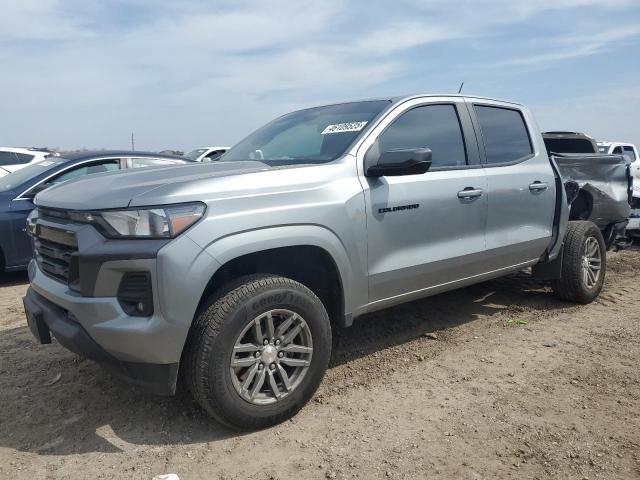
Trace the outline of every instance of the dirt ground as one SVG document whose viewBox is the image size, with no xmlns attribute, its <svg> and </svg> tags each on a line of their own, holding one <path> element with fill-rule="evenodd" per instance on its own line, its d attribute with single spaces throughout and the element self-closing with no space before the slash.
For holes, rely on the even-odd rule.
<svg viewBox="0 0 640 480">
<path fill-rule="evenodd" d="M 185 393 L 175 398 L 153 397 L 119 382 L 92 362 L 79 358 L 56 344 L 37 346 L 26 328 L 20 299 L 27 287 L 24 275 L 4 276 L 0 288 L 0 478 L 21 479 L 47 478 L 152 479 L 154 475 L 176 473 L 181 480 L 192 479 L 441 478 L 640 479 L 640 281 L 640 248 L 609 254 L 609 269 L 605 290 L 598 301 L 585 307 L 559 302 L 526 274 L 520 274 L 362 317 L 353 328 L 336 333 L 332 364 L 315 399 L 291 421 L 264 431 L 240 435 L 207 418 Z"/>
</svg>

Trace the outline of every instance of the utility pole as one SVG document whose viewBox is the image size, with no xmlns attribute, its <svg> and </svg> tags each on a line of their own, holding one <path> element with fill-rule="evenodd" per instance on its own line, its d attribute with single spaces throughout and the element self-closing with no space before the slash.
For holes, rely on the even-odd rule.
<svg viewBox="0 0 640 480">
<path fill-rule="evenodd" d="M 135 151 L 134 134 L 132 131 L 131 136 L 131 150 L 134 151 Z"/>
</svg>

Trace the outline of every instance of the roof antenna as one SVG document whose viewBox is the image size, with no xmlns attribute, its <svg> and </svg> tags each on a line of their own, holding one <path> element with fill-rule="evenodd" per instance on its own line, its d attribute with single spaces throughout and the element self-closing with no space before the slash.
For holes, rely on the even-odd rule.
<svg viewBox="0 0 640 480">
<path fill-rule="evenodd" d="M 464 85 L 464 81 L 463 81 L 460 86 L 458 92 L 459 95 L 462 91 Z"/>
</svg>

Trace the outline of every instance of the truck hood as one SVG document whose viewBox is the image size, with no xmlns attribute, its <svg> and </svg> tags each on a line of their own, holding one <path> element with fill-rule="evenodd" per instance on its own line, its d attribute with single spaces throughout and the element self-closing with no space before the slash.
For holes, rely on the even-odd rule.
<svg viewBox="0 0 640 480">
<path fill-rule="evenodd" d="M 72 210 L 92 210 L 120 208 L 144 204 L 133 200 L 146 197 L 144 195 L 157 189 L 165 190 L 169 187 L 195 183 L 210 182 L 218 178 L 270 170 L 268 166 L 260 162 L 247 161 L 245 162 L 225 162 L 197 163 L 185 165 L 162 167 L 149 167 L 91 175 L 62 183 L 47 189 L 36 196 L 35 203 L 39 206 Z M 172 203 L 176 200 L 169 198 L 159 203 Z"/>
</svg>

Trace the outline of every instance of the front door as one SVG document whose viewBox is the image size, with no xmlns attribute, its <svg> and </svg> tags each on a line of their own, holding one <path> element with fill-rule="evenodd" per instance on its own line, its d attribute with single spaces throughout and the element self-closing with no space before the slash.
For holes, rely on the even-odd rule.
<svg viewBox="0 0 640 480">
<path fill-rule="evenodd" d="M 396 304 L 455 281 L 482 273 L 482 258 L 485 248 L 485 227 L 487 211 L 487 182 L 484 170 L 480 168 L 477 147 L 467 110 L 461 100 L 454 99 L 409 104 L 387 125 L 381 123 L 379 135 L 365 156 L 399 148 L 429 148 L 432 152 L 432 167 L 425 174 L 374 178 L 363 177 L 367 216 L 369 286 L 370 303 Z"/>
</svg>

